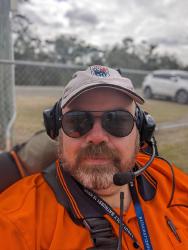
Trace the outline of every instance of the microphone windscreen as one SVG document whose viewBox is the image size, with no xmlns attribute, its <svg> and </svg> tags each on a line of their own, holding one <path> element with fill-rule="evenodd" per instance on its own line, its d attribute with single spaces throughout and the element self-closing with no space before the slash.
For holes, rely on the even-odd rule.
<svg viewBox="0 0 188 250">
<path fill-rule="evenodd" d="M 129 172 L 123 173 L 118 173 L 113 176 L 113 181 L 115 185 L 120 186 L 127 184 L 132 181 L 133 181 L 135 176 L 133 172 L 127 171 Z"/>
</svg>

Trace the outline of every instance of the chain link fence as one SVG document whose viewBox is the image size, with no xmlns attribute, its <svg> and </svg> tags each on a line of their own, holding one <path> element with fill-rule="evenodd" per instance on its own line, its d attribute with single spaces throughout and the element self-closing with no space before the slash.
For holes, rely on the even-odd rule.
<svg viewBox="0 0 188 250">
<path fill-rule="evenodd" d="M 71 79 L 73 74 L 75 71 L 84 69 L 85 67 L 74 65 L 69 65 L 53 63 L 34 62 L 24 61 L 0 60 L 0 91 L 1 95 L 0 102 L 0 150 L 7 148 L 7 141 L 10 136 L 9 133 L 10 130 L 16 115 L 15 110 L 15 92 L 14 79 L 17 86 L 65 86 L 67 82 Z M 135 70 L 125 69 L 120 69 L 122 75 L 130 78 L 133 82 L 136 87 L 140 87 L 143 80 L 148 71 Z M 15 79 L 12 78 L 15 77 Z"/>
<path fill-rule="evenodd" d="M 34 62 L 24 61 L 10 61 L 0 60 L 0 63 L 9 64 L 15 64 L 15 81 L 16 85 L 27 86 L 64 86 L 71 79 L 74 72 L 78 70 L 84 70 L 87 66 L 68 65 L 64 64 L 52 63 Z M 121 68 L 120 70 L 122 75 L 127 77 L 131 79 L 135 86 L 137 88 L 141 87 L 142 82 L 144 78 L 150 71 L 127 69 Z"/>
</svg>

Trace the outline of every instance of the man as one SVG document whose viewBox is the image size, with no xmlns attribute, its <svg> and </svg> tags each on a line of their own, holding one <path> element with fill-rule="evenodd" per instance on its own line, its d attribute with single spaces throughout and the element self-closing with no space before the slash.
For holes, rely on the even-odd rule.
<svg viewBox="0 0 188 250">
<path fill-rule="evenodd" d="M 0 199 L 0 243 L 2 249 L 47 249 L 51 250 L 110 249 L 188 249 L 188 215 L 187 176 L 176 168 L 171 166 L 168 162 L 158 157 L 153 160 L 153 156 L 139 152 L 140 144 L 151 139 L 151 121 L 137 105 L 143 104 L 144 100 L 136 94 L 130 80 L 122 77 L 116 70 L 97 65 L 89 67 L 86 71 L 78 71 L 65 88 L 62 99 L 56 103 L 53 109 L 44 112 L 45 124 L 47 131 L 51 138 L 58 138 L 58 151 L 59 159 L 56 163 L 56 169 L 52 166 L 42 174 L 37 174 L 23 179 L 2 193 Z M 149 165 L 146 171 L 141 171 Z M 122 202 L 124 193 L 124 203 Z"/>
</svg>

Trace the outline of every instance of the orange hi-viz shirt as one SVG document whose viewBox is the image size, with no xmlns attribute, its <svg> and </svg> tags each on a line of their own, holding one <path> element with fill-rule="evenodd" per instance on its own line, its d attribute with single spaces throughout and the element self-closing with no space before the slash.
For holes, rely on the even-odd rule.
<svg viewBox="0 0 188 250">
<path fill-rule="evenodd" d="M 25 178 L 16 183 L 6 190 L 0 196 L 0 249 L 5 250 L 85 250 L 93 245 L 88 229 L 75 224 L 71 219 L 65 208 L 57 202 L 55 195 L 44 179 L 42 174 L 36 174 Z M 139 196 L 149 233 L 152 246 L 154 250 L 166 250 L 179 249 L 184 250 L 188 249 L 188 176 L 173 166 L 174 174 L 166 161 L 156 157 L 154 161 L 148 169 L 149 174 L 157 180 L 157 189 L 155 197 L 151 200 L 145 201 Z M 140 246 L 140 249 L 144 249 L 133 204 L 131 203 L 128 211 L 124 213 L 123 219 L 135 236 Z M 122 245 L 123 243 L 123 250 L 134 249 L 132 239 L 123 231 Z M 143 165 L 147 162 L 149 156 L 142 154 L 138 154 L 137 161 Z M 107 215 L 105 216 L 111 223 L 116 235 L 118 235 L 119 226 Z M 170 219 L 175 227 L 179 238 L 173 232 L 167 223 L 166 218 Z"/>
</svg>

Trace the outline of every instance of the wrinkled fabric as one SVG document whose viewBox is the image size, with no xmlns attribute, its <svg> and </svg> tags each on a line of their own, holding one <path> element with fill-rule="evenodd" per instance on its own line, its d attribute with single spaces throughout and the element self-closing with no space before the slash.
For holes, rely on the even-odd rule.
<svg viewBox="0 0 188 250">
<path fill-rule="evenodd" d="M 0 247 L 4 250 L 83 250 L 93 246 L 89 231 L 85 228 L 74 223 L 63 206 L 58 203 L 52 191 L 41 174 L 35 174 L 19 181 L 0 194 Z M 149 201 L 145 201 L 139 196 L 141 205 L 143 210 L 151 241 L 154 250 L 188 249 L 188 176 L 177 168 L 173 166 L 175 177 L 175 188 L 174 193 L 172 184 L 173 176 L 172 171 L 166 162 L 157 157 L 147 171 L 157 180 L 157 191 L 155 197 Z M 129 209 L 123 215 L 124 222 L 128 225 L 138 241 L 142 250 L 143 246 L 133 204 L 131 203 Z M 134 249 L 132 241 L 127 234 L 123 233 L 123 240 L 122 238 L 123 249 Z M 173 222 L 181 242 L 179 242 L 167 224 L 165 217 L 166 216 Z M 147 162 L 149 156 L 142 154 L 138 154 L 137 161 L 142 165 Z M 119 227 L 108 215 L 104 216 L 110 221 L 116 235 L 118 235 Z"/>
</svg>

